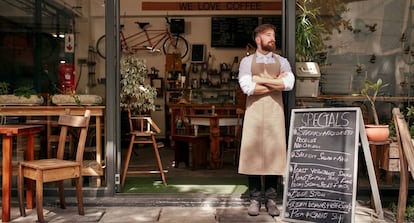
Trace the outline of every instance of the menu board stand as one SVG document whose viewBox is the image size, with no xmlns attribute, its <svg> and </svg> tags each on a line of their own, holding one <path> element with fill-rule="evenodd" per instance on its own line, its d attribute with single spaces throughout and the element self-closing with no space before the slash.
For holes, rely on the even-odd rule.
<svg viewBox="0 0 414 223">
<path fill-rule="evenodd" d="M 374 202 L 374 206 L 376 211 L 377 216 L 381 219 L 383 219 L 384 218 L 382 206 L 379 194 L 378 184 L 376 179 L 375 172 L 371 155 L 370 150 L 369 143 L 366 135 L 365 128 L 363 121 L 362 113 L 359 110 L 360 116 L 360 128 L 359 126 L 360 131 L 359 132 L 361 144 L 362 144 L 363 152 L 367 168 L 367 170 L 371 187 L 372 197 Z"/>
<path fill-rule="evenodd" d="M 378 218 L 383 219 L 383 213 L 376 179 L 368 141 L 365 131 L 362 114 L 359 107 L 348 107 L 344 108 L 324 108 L 292 109 L 288 147 L 288 169 L 286 174 L 283 204 L 283 219 L 290 222 L 304 222 L 337 223 L 354 222 L 355 208 L 359 141 L 362 147 L 372 193 L 372 198 Z"/>
</svg>

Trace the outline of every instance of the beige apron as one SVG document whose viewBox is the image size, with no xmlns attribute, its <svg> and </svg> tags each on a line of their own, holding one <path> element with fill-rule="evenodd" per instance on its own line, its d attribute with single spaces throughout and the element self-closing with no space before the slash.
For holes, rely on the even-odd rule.
<svg viewBox="0 0 414 223">
<path fill-rule="evenodd" d="M 284 175 L 286 166 L 286 149 L 285 126 L 285 121 L 282 95 L 282 91 L 275 91 L 260 95 L 251 95 L 246 98 L 246 108 L 243 125 L 242 139 L 240 152 L 239 173 L 253 175 Z M 256 63 L 256 55 L 253 55 L 252 66 L 251 70 L 253 80 L 256 75 L 272 78 L 270 74 L 279 75 L 280 71 L 280 63 L 275 57 L 275 64 L 270 64 Z"/>
</svg>

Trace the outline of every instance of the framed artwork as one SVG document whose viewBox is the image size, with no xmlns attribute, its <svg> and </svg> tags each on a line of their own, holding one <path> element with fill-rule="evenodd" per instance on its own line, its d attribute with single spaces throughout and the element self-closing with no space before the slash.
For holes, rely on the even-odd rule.
<svg viewBox="0 0 414 223">
<path fill-rule="evenodd" d="M 206 61 L 205 56 L 206 46 L 203 44 L 192 44 L 191 47 L 192 52 L 191 53 L 191 63 L 204 63 Z"/>
<path fill-rule="evenodd" d="M 158 99 L 163 97 L 163 78 L 151 78 L 151 86 L 155 88 L 156 88 L 157 94 Z"/>
</svg>

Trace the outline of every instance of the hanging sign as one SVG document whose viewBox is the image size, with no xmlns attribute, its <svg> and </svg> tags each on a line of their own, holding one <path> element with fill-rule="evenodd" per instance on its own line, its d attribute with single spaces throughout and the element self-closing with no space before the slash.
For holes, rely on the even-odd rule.
<svg viewBox="0 0 414 223">
<path fill-rule="evenodd" d="M 247 2 L 243 1 L 237 2 L 228 1 L 212 2 L 180 2 L 150 1 L 146 1 L 142 2 L 142 11 L 152 11 L 157 10 L 162 11 L 166 10 L 171 11 L 221 11 L 223 10 L 234 11 L 269 10 L 282 10 L 282 0 L 276 1 L 251 1 Z"/>
<path fill-rule="evenodd" d="M 74 35 L 72 34 L 65 34 L 65 53 L 74 53 Z"/>
</svg>

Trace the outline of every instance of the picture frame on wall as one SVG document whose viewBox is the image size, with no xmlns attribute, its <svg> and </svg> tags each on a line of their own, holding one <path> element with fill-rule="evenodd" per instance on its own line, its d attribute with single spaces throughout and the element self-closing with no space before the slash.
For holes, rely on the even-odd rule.
<svg viewBox="0 0 414 223">
<path fill-rule="evenodd" d="M 191 44 L 191 63 L 203 63 L 207 60 L 205 58 L 206 56 L 206 48 L 205 44 Z"/>
</svg>

